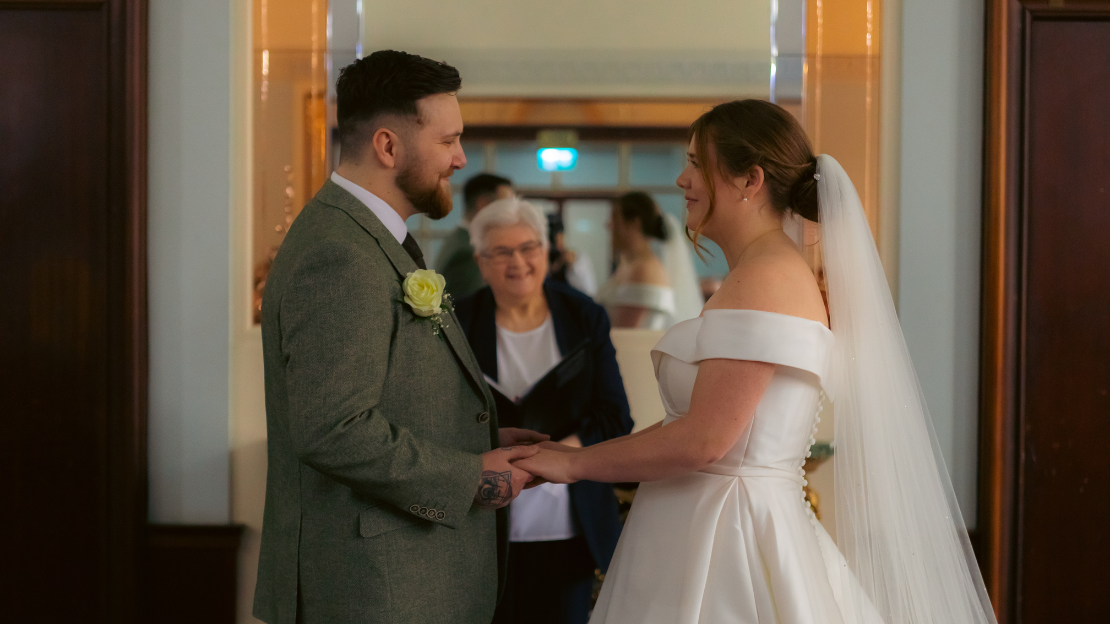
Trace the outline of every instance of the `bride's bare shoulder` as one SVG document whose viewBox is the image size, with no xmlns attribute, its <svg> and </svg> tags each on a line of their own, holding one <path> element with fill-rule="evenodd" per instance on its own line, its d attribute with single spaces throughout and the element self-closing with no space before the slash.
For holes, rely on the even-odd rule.
<svg viewBox="0 0 1110 624">
<path fill-rule="evenodd" d="M 828 327 L 827 312 L 815 277 L 807 262 L 795 249 L 784 246 L 744 261 L 733 268 L 723 282 L 721 287 L 707 302 L 705 309 L 752 309 L 800 317 L 820 322 Z"/>
</svg>

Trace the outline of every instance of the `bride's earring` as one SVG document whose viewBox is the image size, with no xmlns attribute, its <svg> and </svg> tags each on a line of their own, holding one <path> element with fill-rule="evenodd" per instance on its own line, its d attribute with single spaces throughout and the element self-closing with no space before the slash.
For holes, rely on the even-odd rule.
<svg viewBox="0 0 1110 624">
<path fill-rule="evenodd" d="M 744 196 L 742 201 L 748 201 L 748 197 Z"/>
</svg>

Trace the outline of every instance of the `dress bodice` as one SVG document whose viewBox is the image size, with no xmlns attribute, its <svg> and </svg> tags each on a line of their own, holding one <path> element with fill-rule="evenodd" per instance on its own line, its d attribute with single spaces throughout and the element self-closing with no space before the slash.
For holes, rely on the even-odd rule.
<svg viewBox="0 0 1110 624">
<path fill-rule="evenodd" d="M 778 365 L 749 425 L 729 452 L 706 471 L 739 475 L 740 471 L 765 470 L 783 471 L 799 475 L 812 438 L 821 389 L 828 371 L 833 342 L 833 333 L 820 323 L 799 317 L 754 310 L 708 310 L 700 317 L 676 324 L 663 337 L 651 352 L 663 404 L 667 413 L 664 425 L 684 416 L 689 410 L 694 383 L 701 360 L 718 358 L 759 361 Z"/>
<path fill-rule="evenodd" d="M 699 364 L 706 359 L 750 360 L 776 364 L 775 371 L 746 430 L 720 461 L 701 470 L 655 481 L 641 483 L 591 618 L 591 624 L 702 624 L 708 622 L 743 622 L 747 624 L 883 624 L 883 618 L 869 601 L 836 545 L 807 505 L 802 467 L 812 438 L 821 392 L 832 361 L 833 333 L 818 322 L 780 314 L 750 310 L 708 310 L 699 317 L 673 325 L 651 353 L 669 425 L 688 414 Z"/>
<path fill-rule="evenodd" d="M 647 312 L 640 324 L 640 329 L 662 330 L 672 326 L 676 307 L 675 292 L 671 287 L 640 283 L 615 283 L 611 278 L 598 292 L 597 299 L 607 310 L 612 318 L 617 307 L 625 306 L 645 308 Z"/>
</svg>

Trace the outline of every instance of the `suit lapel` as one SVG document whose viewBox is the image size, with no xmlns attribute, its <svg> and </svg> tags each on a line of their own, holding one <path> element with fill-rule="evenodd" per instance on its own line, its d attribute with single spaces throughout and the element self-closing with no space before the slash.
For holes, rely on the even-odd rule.
<svg viewBox="0 0 1110 624">
<path fill-rule="evenodd" d="M 418 269 L 415 263 L 399 242 L 371 210 L 355 197 L 329 179 L 315 196 L 321 202 L 339 209 L 346 213 L 377 241 L 396 271 L 401 281 L 410 273 Z M 461 332 L 458 319 L 451 312 L 442 333 L 471 380 L 484 396 L 488 405 L 493 405 L 493 400 L 482 378 L 481 371 L 470 350 L 468 342 Z"/>
<path fill-rule="evenodd" d="M 450 314 L 450 319 L 443 328 L 443 332 L 456 355 L 463 363 L 469 375 L 476 386 L 481 392 L 490 406 L 494 405 L 494 400 L 482 375 L 480 368 L 471 350 L 466 337 L 461 330 L 461 325 L 453 310 Z"/>
<path fill-rule="evenodd" d="M 469 333 L 472 349 L 482 372 L 494 380 L 498 380 L 498 364 L 496 354 L 496 331 L 495 310 L 496 306 L 491 290 L 484 289 L 475 295 L 472 321 Z"/>
</svg>

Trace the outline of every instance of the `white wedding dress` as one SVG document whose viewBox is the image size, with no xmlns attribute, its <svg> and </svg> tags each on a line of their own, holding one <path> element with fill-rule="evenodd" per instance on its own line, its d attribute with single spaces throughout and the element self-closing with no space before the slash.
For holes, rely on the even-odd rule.
<svg viewBox="0 0 1110 624">
<path fill-rule="evenodd" d="M 996 618 L 972 550 L 862 205 L 849 176 L 834 158 L 820 154 L 816 167 L 821 245 L 833 333 L 819 323 L 791 316 L 748 310 L 714 310 L 671 327 L 651 353 L 668 424 L 687 414 L 699 363 L 708 357 L 769 362 L 778 366 L 748 428 L 722 460 L 702 471 L 641 485 L 592 616 L 591 624 L 996 624 Z M 837 535 L 836 544 L 811 514 L 803 498 L 804 475 L 800 471 L 812 439 L 822 389 L 836 405 L 834 470 Z"/>
<path fill-rule="evenodd" d="M 868 603 L 861 613 L 843 597 L 843 587 L 852 587 L 846 563 L 805 502 L 803 464 L 815 432 L 822 387 L 829 370 L 834 341 L 832 332 L 816 321 L 755 310 L 709 310 L 700 317 L 675 324 L 656 345 L 652 356 L 668 425 L 688 413 L 699 362 L 711 358 L 761 361 L 779 365 L 747 429 L 724 458 L 702 471 L 640 485 L 594 611 L 590 624 L 796 624 L 882 621 Z"/>
<path fill-rule="evenodd" d="M 666 330 L 674 324 L 676 308 L 675 291 L 671 287 L 640 283 L 615 283 L 611 277 L 598 292 L 597 301 L 604 307 L 612 319 L 617 316 L 617 309 L 623 306 L 644 308 L 645 312 L 637 329 Z"/>
</svg>

